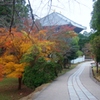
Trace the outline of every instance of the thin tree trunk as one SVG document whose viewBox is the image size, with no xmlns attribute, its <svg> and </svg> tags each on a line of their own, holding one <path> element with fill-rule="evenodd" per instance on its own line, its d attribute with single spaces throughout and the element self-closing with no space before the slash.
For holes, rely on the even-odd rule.
<svg viewBox="0 0 100 100">
<path fill-rule="evenodd" d="M 20 90 L 22 85 L 22 77 L 18 78 L 18 90 Z"/>
<path fill-rule="evenodd" d="M 96 66 L 97 68 L 96 73 L 98 73 L 98 62 L 96 62 Z"/>
</svg>

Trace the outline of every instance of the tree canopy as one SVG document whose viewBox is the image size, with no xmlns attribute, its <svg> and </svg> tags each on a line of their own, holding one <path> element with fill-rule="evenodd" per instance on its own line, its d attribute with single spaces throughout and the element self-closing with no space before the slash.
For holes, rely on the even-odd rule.
<svg viewBox="0 0 100 100">
<path fill-rule="evenodd" d="M 25 0 L 4 0 L 0 1 L 0 20 L 1 24 L 0 22 L 0 27 L 4 27 L 9 28 L 12 22 L 13 19 L 13 26 L 16 27 L 16 26 L 20 28 L 22 27 L 23 21 L 25 17 L 28 17 L 28 13 L 29 9 L 28 11 L 28 5 L 25 4 Z"/>
<path fill-rule="evenodd" d="M 89 24 L 91 24 L 91 28 L 93 29 L 95 34 L 93 34 L 90 36 L 91 40 L 92 50 L 92 52 L 95 58 L 97 69 L 97 73 L 98 71 L 98 62 L 100 62 L 100 49 L 99 51 L 100 47 L 100 0 L 94 0 L 93 10 L 92 15 L 91 23 Z"/>
<path fill-rule="evenodd" d="M 92 14 L 92 17 L 90 25 L 91 25 L 91 28 L 95 29 L 93 30 L 97 32 L 97 34 L 99 34 L 100 28 L 100 22 L 99 24 L 100 20 L 100 8 L 99 10 L 100 6 L 100 0 L 95 0 L 94 2 Z"/>
</svg>

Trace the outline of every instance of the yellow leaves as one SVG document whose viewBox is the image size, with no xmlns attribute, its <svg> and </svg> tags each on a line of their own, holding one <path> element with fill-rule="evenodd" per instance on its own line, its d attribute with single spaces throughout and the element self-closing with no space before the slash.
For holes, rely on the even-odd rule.
<svg viewBox="0 0 100 100">
<path fill-rule="evenodd" d="M 4 60 L 2 61 L 6 63 L 11 62 L 16 62 L 16 59 L 14 55 L 5 55 L 2 59 Z"/>
<path fill-rule="evenodd" d="M 22 53 L 26 53 L 28 50 L 32 45 L 32 43 L 28 42 L 30 43 L 22 43 L 20 46 L 20 52 Z"/>
<path fill-rule="evenodd" d="M 0 59 L 0 64 L 4 63 L 3 62 L 3 59 L 1 57 Z"/>
<path fill-rule="evenodd" d="M 17 73 L 13 72 L 9 74 L 8 73 L 7 77 L 17 78 Z"/>
<path fill-rule="evenodd" d="M 6 56 L 6 54 L 4 57 L 0 58 L 0 63 L 4 65 L 4 67 L 3 74 L 4 74 L 8 77 L 17 77 L 22 76 L 23 71 L 24 73 L 24 68 L 26 65 L 26 63 L 18 63 L 18 59 L 17 61 L 16 58 L 14 55 L 10 55 Z"/>
<path fill-rule="evenodd" d="M 14 65 L 16 63 L 12 62 L 9 62 L 5 64 L 4 73 L 5 74 L 9 74 L 13 71 L 15 70 Z"/>
<path fill-rule="evenodd" d="M 6 74 L 8 78 L 9 77 L 17 77 L 22 76 L 23 71 L 24 73 L 24 68 L 26 65 L 26 63 L 23 63 L 19 64 L 12 62 L 10 62 L 6 64 L 5 67 L 4 74 Z"/>
<path fill-rule="evenodd" d="M 17 72 L 22 72 L 20 73 L 24 72 L 24 67 L 27 65 L 24 63 L 20 63 L 22 64 L 16 64 L 14 65 L 16 73 Z"/>
<path fill-rule="evenodd" d="M 7 77 L 18 78 L 22 77 L 22 73 L 18 72 L 14 73 L 16 72 L 13 72 L 9 74 L 8 73 Z"/>
</svg>

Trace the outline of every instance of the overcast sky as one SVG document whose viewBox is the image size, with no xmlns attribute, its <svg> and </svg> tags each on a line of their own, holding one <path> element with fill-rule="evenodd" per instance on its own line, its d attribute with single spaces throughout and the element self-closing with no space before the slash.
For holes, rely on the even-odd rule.
<svg viewBox="0 0 100 100">
<path fill-rule="evenodd" d="M 87 27 L 87 31 L 90 31 L 89 26 L 90 21 L 91 19 L 91 15 L 93 3 L 92 0 L 52 0 L 52 7 L 51 4 L 51 0 L 30 0 L 33 11 L 33 14 L 35 14 L 39 16 L 41 18 L 47 15 L 47 14 L 51 14 L 50 13 L 55 11 L 56 12 L 60 13 L 70 19 L 76 22 L 77 23 Z"/>
</svg>

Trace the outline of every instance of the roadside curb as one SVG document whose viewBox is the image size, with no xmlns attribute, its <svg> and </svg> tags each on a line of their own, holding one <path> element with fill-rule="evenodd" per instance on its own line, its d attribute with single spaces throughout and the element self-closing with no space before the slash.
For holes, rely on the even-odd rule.
<svg viewBox="0 0 100 100">
<path fill-rule="evenodd" d="M 19 99 L 20 100 L 31 100 L 35 98 L 36 98 L 36 96 L 42 92 L 44 90 L 51 84 L 49 83 L 45 83 L 47 84 L 43 84 L 35 89 L 35 91 L 34 91 L 30 94 L 24 97 Z"/>
</svg>

